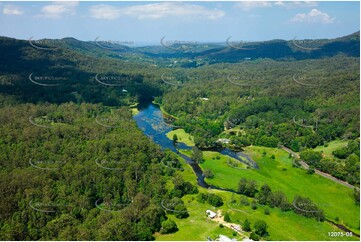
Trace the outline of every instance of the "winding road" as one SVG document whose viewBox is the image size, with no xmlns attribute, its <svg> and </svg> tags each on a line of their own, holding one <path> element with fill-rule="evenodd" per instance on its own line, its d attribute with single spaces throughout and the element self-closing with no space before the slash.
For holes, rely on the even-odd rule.
<svg viewBox="0 0 361 242">
<path fill-rule="evenodd" d="M 336 182 L 340 184 L 350 188 L 352 189 L 356 188 L 356 187 L 346 182 L 341 180 L 334 177 L 329 174 L 323 172 L 316 169 L 315 168 L 315 173 L 328 179 Z M 299 154 L 286 147 L 282 145 L 280 145 L 281 148 L 292 155 L 293 157 L 300 158 Z M 308 164 L 307 164 L 302 160 L 300 160 L 300 162 L 301 166 L 305 169 L 307 169 L 309 168 Z"/>
</svg>

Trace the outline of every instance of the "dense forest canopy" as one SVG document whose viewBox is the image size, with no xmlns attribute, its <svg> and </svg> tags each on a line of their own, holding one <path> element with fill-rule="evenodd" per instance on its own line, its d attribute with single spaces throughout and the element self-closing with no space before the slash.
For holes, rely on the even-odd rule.
<svg viewBox="0 0 361 242">
<path fill-rule="evenodd" d="M 218 139 L 225 138 L 230 140 L 229 147 L 236 150 L 252 145 L 271 147 L 286 146 L 297 152 L 310 165 L 359 187 L 360 85 L 359 32 L 345 37 L 327 41 L 311 50 L 301 49 L 290 41 L 279 40 L 248 44 L 249 51 L 218 44 L 206 45 L 174 46 L 174 50 L 156 46 L 131 48 L 122 46 L 118 48 L 101 48 L 94 43 L 68 38 L 44 41 L 40 48 L 30 45 L 29 41 L 0 37 L 0 188 L 3 200 L 0 206 L 0 239 L 8 240 L 153 240 L 155 232 L 170 233 L 177 231 L 177 224 L 166 216 L 180 210 L 176 217 L 182 219 L 189 216 L 181 198 L 187 194 L 198 194 L 197 186 L 183 180 L 181 167 L 176 155 L 168 150 L 163 150 L 144 135 L 133 120 L 130 105 L 152 101 L 157 102 L 172 119 L 174 125 L 182 128 L 194 137 L 195 145 L 202 150 L 222 146 Z M 337 139 L 349 140 L 348 146 L 334 152 L 335 159 L 326 159 L 311 149 Z M 199 200 L 217 207 L 224 203 L 218 196 L 200 193 Z M 297 201 L 301 203 L 308 199 L 299 197 Z M 265 199 L 264 204 L 273 202 Z"/>
</svg>

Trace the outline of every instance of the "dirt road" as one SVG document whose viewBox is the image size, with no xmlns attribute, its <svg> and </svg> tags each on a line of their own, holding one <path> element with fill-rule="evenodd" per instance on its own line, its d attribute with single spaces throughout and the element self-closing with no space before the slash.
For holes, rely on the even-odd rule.
<svg viewBox="0 0 361 242">
<path fill-rule="evenodd" d="M 334 177 L 329 174 L 323 172 L 316 169 L 314 169 L 316 174 L 320 175 L 326 178 L 334 181 L 340 184 L 350 188 L 353 189 L 356 187 L 344 181 L 338 179 Z M 281 145 L 280 147 L 292 155 L 294 156 L 292 157 L 300 158 L 299 154 L 286 147 Z M 300 162 L 301 166 L 305 169 L 307 169 L 310 167 L 302 160 L 300 160 Z"/>
</svg>

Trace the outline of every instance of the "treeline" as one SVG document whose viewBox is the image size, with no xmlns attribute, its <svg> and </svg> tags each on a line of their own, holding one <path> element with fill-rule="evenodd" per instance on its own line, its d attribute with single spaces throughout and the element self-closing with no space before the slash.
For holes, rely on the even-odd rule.
<svg viewBox="0 0 361 242">
<path fill-rule="evenodd" d="M 258 203 L 262 205 L 268 205 L 273 208 L 273 207 L 277 207 L 284 211 L 288 211 L 292 210 L 296 213 L 306 217 L 313 217 L 320 221 L 324 221 L 325 219 L 324 213 L 322 209 L 318 208 L 316 204 L 312 202 L 309 198 L 305 198 L 298 195 L 295 196 L 292 203 L 290 203 L 287 197 L 283 192 L 279 191 L 272 191 L 271 187 L 267 184 L 262 185 L 260 188 L 256 181 L 250 179 L 242 178 L 241 179 L 238 185 L 238 192 L 249 197 L 255 198 Z M 252 206 L 255 210 L 257 208 L 256 204 L 252 204 Z M 244 204 L 244 200 L 243 202 L 241 198 L 241 204 Z"/>
<path fill-rule="evenodd" d="M 116 109 L 94 104 L 85 104 L 65 103 L 60 105 L 50 104 L 39 105 L 22 104 L 0 107 L 0 151 L 1 169 L 0 190 L 3 195 L 0 207 L 0 239 L 8 240 L 154 240 L 154 232 L 168 233 L 177 231 L 175 223 L 168 219 L 168 213 L 180 218 L 189 216 L 181 197 L 185 195 L 198 193 L 197 187 L 183 180 L 180 174 L 182 166 L 177 159 L 172 162 L 174 155 L 162 150 L 144 135 L 133 120 L 129 108 Z M 174 187 L 167 190 L 165 184 L 171 178 Z"/>
<path fill-rule="evenodd" d="M 175 125 L 180 126 L 193 135 L 197 146 L 206 148 L 219 146 L 217 139 L 221 137 L 233 139 L 231 145 L 238 148 L 252 144 L 270 147 L 276 147 L 280 143 L 296 151 L 306 148 L 312 148 L 338 138 L 353 139 L 359 137 L 359 58 L 335 57 L 326 59 L 283 62 L 277 62 L 265 59 L 234 64 L 222 64 L 200 67 L 195 70 L 186 70 L 189 74 L 198 78 L 192 81 L 192 85 L 174 86 L 163 83 L 168 88 L 163 96 L 157 98 L 157 102 L 161 104 L 167 112 L 177 117 Z M 239 127 L 243 132 L 236 132 Z M 226 128 L 230 132 L 223 132 Z M 235 132 L 231 129 L 236 127 Z"/>
<path fill-rule="evenodd" d="M 324 155 L 320 152 L 309 150 L 302 151 L 300 154 L 300 158 L 303 160 L 312 168 L 312 167 L 324 172 L 330 174 L 335 177 L 342 180 L 354 185 L 359 185 L 360 175 L 360 143 L 359 139 L 357 140 L 350 140 L 347 146 L 338 149 L 332 152 L 336 158 L 333 159 L 322 156 Z"/>
</svg>

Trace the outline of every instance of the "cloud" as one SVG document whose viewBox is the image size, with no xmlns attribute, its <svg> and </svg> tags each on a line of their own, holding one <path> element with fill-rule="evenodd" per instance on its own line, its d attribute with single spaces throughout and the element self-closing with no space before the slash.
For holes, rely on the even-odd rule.
<svg viewBox="0 0 361 242">
<path fill-rule="evenodd" d="M 64 1 L 60 2 L 53 2 L 52 4 L 44 6 L 41 10 L 41 14 L 39 16 L 47 18 L 54 18 L 52 19 L 60 18 L 64 15 L 74 15 L 76 12 L 76 8 L 79 4 L 78 2 L 68 1 Z"/>
<path fill-rule="evenodd" d="M 103 4 L 92 6 L 90 9 L 90 13 L 93 18 L 102 19 L 115 19 L 121 16 L 128 16 L 135 17 L 139 19 L 158 19 L 171 16 L 176 16 L 199 17 L 214 20 L 221 18 L 226 14 L 224 12 L 216 9 L 208 9 L 202 6 L 198 5 L 185 3 L 175 2 L 164 2 L 160 3 L 154 3 L 150 4 L 138 5 L 131 6 L 118 8 L 111 6 Z"/>
<path fill-rule="evenodd" d="M 263 8 L 276 6 L 279 7 L 283 7 L 288 9 L 299 8 L 310 7 L 314 7 L 318 6 L 318 3 L 313 1 L 279 1 L 275 2 L 267 1 L 242 1 L 235 4 L 234 7 L 242 9 L 244 11 L 248 11 L 255 8 Z"/>
<path fill-rule="evenodd" d="M 330 24 L 334 22 L 335 18 L 333 18 L 326 13 L 320 11 L 316 9 L 312 9 L 309 13 L 300 13 L 295 15 L 290 21 L 290 22 L 309 23 L 315 23 Z"/>
<path fill-rule="evenodd" d="M 315 7 L 318 6 L 318 3 L 313 1 L 278 1 L 273 4 L 276 6 L 283 7 L 288 9 L 299 8 Z"/>
<path fill-rule="evenodd" d="M 91 17 L 98 19 L 106 19 L 110 20 L 118 18 L 121 15 L 119 9 L 115 7 L 107 5 L 101 4 L 100 5 L 96 5 L 91 7 L 90 9 L 90 13 Z"/>
<path fill-rule="evenodd" d="M 9 15 L 22 15 L 24 12 L 21 8 L 13 5 L 5 5 L 2 12 L 4 13 L 2 14 Z"/>
<path fill-rule="evenodd" d="M 245 11 L 248 11 L 254 8 L 259 8 L 272 7 L 272 2 L 264 1 L 243 1 L 235 4 L 235 7 L 238 8 L 239 8 Z"/>
</svg>

